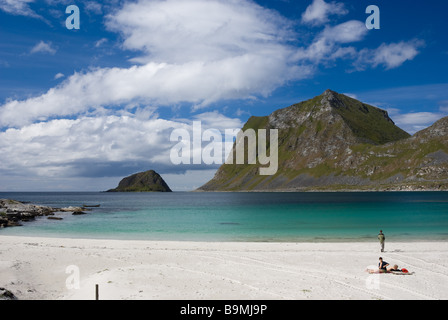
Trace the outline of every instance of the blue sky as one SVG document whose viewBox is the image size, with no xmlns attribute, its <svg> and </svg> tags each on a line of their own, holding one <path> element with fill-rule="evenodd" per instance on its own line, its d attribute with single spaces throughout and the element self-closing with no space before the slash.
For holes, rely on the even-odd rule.
<svg viewBox="0 0 448 320">
<path fill-rule="evenodd" d="M 251 115 L 267 115 L 275 110 L 314 97 L 329 88 L 387 110 L 397 125 L 413 134 L 448 114 L 448 47 L 446 39 L 447 21 L 444 15 L 448 7 L 444 1 L 429 0 L 425 2 L 385 0 L 362 1 L 286 0 L 165 0 L 104 1 L 40 0 L 0 0 L 0 155 L 0 191 L 96 191 L 115 187 L 121 177 L 138 171 L 156 169 L 174 190 L 190 190 L 203 184 L 212 177 L 218 165 L 175 166 L 170 162 L 169 153 L 173 144 L 168 138 L 175 127 L 189 129 L 193 120 L 201 120 L 205 128 L 226 129 L 241 127 Z M 367 6 L 374 4 L 380 9 L 380 30 L 368 30 L 365 26 Z M 66 29 L 66 7 L 75 4 L 80 8 L 80 30 Z"/>
</svg>

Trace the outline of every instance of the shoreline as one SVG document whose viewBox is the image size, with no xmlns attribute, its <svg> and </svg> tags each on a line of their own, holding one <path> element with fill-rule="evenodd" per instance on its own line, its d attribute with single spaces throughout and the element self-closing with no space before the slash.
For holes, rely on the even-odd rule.
<svg viewBox="0 0 448 320">
<path fill-rule="evenodd" d="M 204 242 L 182 241 L 118 240 L 8 236 L 0 234 L 0 286 L 9 290 L 20 299 L 75 299 L 94 299 L 94 286 L 99 283 L 100 299 L 207 300 L 271 300 L 334 299 L 338 300 L 403 299 L 448 299 L 448 241 L 386 242 L 386 252 L 380 253 L 378 242 Z M 415 273 L 411 275 L 371 275 L 366 272 L 367 267 L 376 266 L 379 255 L 391 264 L 396 264 Z M 79 289 L 72 288 L 77 274 L 79 275 Z"/>
<path fill-rule="evenodd" d="M 226 192 L 233 193 L 231 192 L 240 193 L 301 193 L 361 193 L 368 192 L 389 193 L 387 192 L 394 193 L 401 192 L 405 193 L 418 192 L 448 192 L 448 189 L 426 189 L 406 190 L 390 189 L 392 190 L 380 189 L 382 190 L 374 189 L 320 189 L 310 189 L 312 190 L 303 189 L 299 190 L 295 189 L 276 189 L 272 190 L 217 190 L 202 190 L 180 191 L 172 191 L 175 192 L 202 192 L 206 193 L 221 192 L 225 193 Z"/>
<path fill-rule="evenodd" d="M 374 243 L 378 242 L 377 237 L 366 236 L 355 238 L 344 237 L 336 238 L 326 238 L 318 236 L 315 237 L 289 238 L 257 239 L 253 238 L 241 239 L 225 239 L 209 240 L 204 238 L 200 239 L 157 239 L 133 237 L 114 237 L 100 236 L 90 237 L 87 235 L 82 234 L 78 236 L 70 234 L 65 235 L 59 234 L 55 235 L 45 234 L 31 234 L 9 233 L 13 229 L 11 226 L 6 233 L 3 229 L 0 229 L 0 237 L 36 238 L 37 239 L 64 239 L 76 241 L 77 240 L 87 241 L 91 240 L 98 241 L 120 241 L 155 242 L 168 242 L 191 243 L 226 243 L 233 244 L 240 243 L 264 243 L 268 244 L 275 243 L 281 244 L 292 243 L 300 244 L 317 243 L 323 244 L 330 243 L 345 243 L 349 244 L 354 243 Z M 414 235 L 412 237 L 388 236 L 387 243 L 448 243 L 448 237 L 442 238 L 426 238 L 423 236 L 419 237 Z M 24 226 L 14 228 L 23 228 Z"/>
<path fill-rule="evenodd" d="M 143 191 L 133 192 L 120 192 L 94 191 L 44 191 L 46 192 L 38 191 L 0 191 L 0 194 L 9 194 L 32 193 L 36 194 L 41 193 L 57 193 L 61 194 L 68 193 L 107 193 L 117 193 L 130 194 L 134 193 L 139 194 L 149 194 L 154 193 L 158 194 L 165 193 L 236 193 L 305 193 L 357 193 L 369 192 L 388 193 L 395 193 L 400 192 L 404 193 L 423 192 L 448 192 L 448 189 L 427 189 L 405 190 L 398 190 L 394 189 L 390 190 L 382 189 L 346 189 L 283 189 L 261 190 L 200 190 L 196 189 L 190 190 L 173 190 L 170 192 L 147 192 Z"/>
</svg>

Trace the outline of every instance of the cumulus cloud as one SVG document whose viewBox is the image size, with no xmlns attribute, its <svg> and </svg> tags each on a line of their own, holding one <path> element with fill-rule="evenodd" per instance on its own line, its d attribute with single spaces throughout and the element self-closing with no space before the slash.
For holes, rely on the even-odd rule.
<svg viewBox="0 0 448 320">
<path fill-rule="evenodd" d="M 195 0 L 189 1 L 178 0 L 152 1 L 141 0 L 136 2 L 126 3 L 121 9 L 107 16 L 107 27 L 123 34 L 123 48 L 135 50 L 142 55 L 132 60 L 137 64 L 129 68 L 105 68 L 72 75 L 59 85 L 40 96 L 22 101 L 12 100 L 0 107 L 0 126 L 19 126 L 51 117 L 78 114 L 90 109 L 105 106 L 114 106 L 138 100 L 151 104 L 164 105 L 186 102 L 202 107 L 223 99 L 247 99 L 257 95 L 265 96 L 289 80 L 307 78 L 311 72 L 310 67 L 296 65 L 293 56 L 294 50 L 286 43 L 291 34 L 287 20 L 271 10 L 265 9 L 250 1 Z M 41 42 L 34 52 L 54 52 L 49 45 Z"/>
<path fill-rule="evenodd" d="M 355 64 L 358 70 L 362 70 L 369 66 L 372 67 L 383 66 L 387 69 L 397 68 L 407 61 L 413 60 L 419 53 L 419 48 L 424 47 L 424 41 L 420 40 L 413 40 L 409 41 L 403 41 L 396 43 L 392 43 L 388 44 L 384 43 L 380 45 L 377 49 L 364 49 L 360 51 L 358 59 Z"/>
<path fill-rule="evenodd" d="M 43 120 L 56 116 L 66 116 L 88 111 L 89 109 L 104 106 L 115 106 L 133 101 L 149 101 L 159 105 L 167 105 L 185 101 L 195 103 L 209 103 L 223 99 L 247 98 L 256 92 L 266 94 L 275 88 L 275 83 L 284 81 L 278 69 L 287 67 L 275 58 L 271 61 L 255 56 L 243 56 L 213 63 L 192 62 L 181 65 L 175 65 L 151 63 L 141 66 L 134 66 L 130 68 L 104 68 L 84 73 L 75 73 L 58 86 L 49 90 L 43 95 L 22 101 L 12 100 L 0 107 L 0 125 L 7 126 L 22 126 L 39 119 Z"/>
<path fill-rule="evenodd" d="M 440 107 L 438 112 L 414 112 L 402 113 L 401 109 L 395 108 L 386 108 L 389 114 L 394 121 L 397 126 L 409 133 L 413 134 L 430 126 L 435 122 L 440 119 L 444 117 L 448 116 L 448 108 L 446 109 Z"/>
<path fill-rule="evenodd" d="M 419 131 L 428 127 L 441 118 L 448 115 L 448 112 L 412 112 L 410 113 L 400 114 L 396 114 L 394 118 L 395 124 L 412 135 L 418 131 Z"/>
<path fill-rule="evenodd" d="M 300 48 L 296 51 L 295 58 L 300 61 L 309 61 L 315 64 L 328 62 L 343 58 L 353 58 L 357 56 L 358 52 L 353 46 L 342 46 L 345 44 L 362 40 L 367 33 L 367 30 L 362 22 L 354 20 L 352 20 L 333 26 L 327 26 L 322 32 L 318 33 L 311 44 L 307 47 Z"/>
<path fill-rule="evenodd" d="M 382 64 L 388 69 L 395 68 L 402 65 L 405 61 L 412 60 L 419 53 L 418 48 L 423 45 L 423 41 L 413 41 L 407 42 L 401 41 L 403 42 L 388 44 L 382 44 L 379 48 L 375 50 L 373 60 L 373 65 L 376 66 Z"/>
<path fill-rule="evenodd" d="M 18 129 L 12 128 L 0 133 L 0 153 L 9 155 L 0 162 L 0 172 L 20 172 L 24 175 L 35 175 L 49 177 L 67 177 L 120 176 L 150 167 L 166 173 L 184 173 L 193 167 L 189 166 L 173 166 L 170 159 L 170 150 L 176 142 L 170 142 L 170 133 L 177 128 L 186 129 L 193 136 L 191 120 L 166 120 L 155 117 L 147 119 L 131 114 L 124 114 L 120 116 L 112 115 L 91 117 L 87 116 L 76 119 L 55 119 L 50 121 L 31 124 Z M 196 115 L 194 121 L 201 121 L 202 131 L 211 128 L 224 132 L 225 129 L 238 129 L 243 126 L 239 119 L 229 118 L 215 111 Z M 203 164 L 200 169 L 211 169 Z"/>
<path fill-rule="evenodd" d="M 107 25 L 110 30 L 120 32 L 124 39 L 123 46 L 127 49 L 143 51 L 145 55 L 133 60 L 143 62 L 151 61 L 173 63 L 183 63 L 193 61 L 199 61 L 208 62 L 222 60 L 251 53 L 261 52 L 270 55 L 277 50 L 283 55 L 285 50 L 282 41 L 291 36 L 289 29 L 290 22 L 272 10 L 266 9 L 250 1 L 228 0 L 192 0 L 188 1 L 180 0 L 151 1 L 141 0 L 134 3 L 128 3 L 118 12 L 108 16 Z"/>
<path fill-rule="evenodd" d="M 360 41 L 364 38 L 368 31 L 363 22 L 355 20 L 351 20 L 337 25 L 332 27 L 327 26 L 323 32 L 321 36 L 329 41 L 332 41 L 338 43 L 347 43 Z"/>
<path fill-rule="evenodd" d="M 353 20 L 332 26 L 326 26 L 307 47 L 294 47 L 288 42 L 296 36 L 292 29 L 292 22 L 281 16 L 277 12 L 264 8 L 249 0 L 164 0 L 126 2 L 120 9 L 108 14 L 106 20 L 107 29 L 122 34 L 122 45 L 124 49 L 136 51 L 130 68 L 99 68 L 73 74 L 58 85 L 40 96 L 21 101 L 11 100 L 0 106 L 0 127 L 21 126 L 55 117 L 78 115 L 93 109 L 113 108 L 132 103 L 142 103 L 160 106 L 182 103 L 189 103 L 197 109 L 210 105 L 216 101 L 234 99 L 251 99 L 258 96 L 265 97 L 277 88 L 292 80 L 309 78 L 320 64 L 327 64 L 338 59 L 353 59 L 357 70 L 362 70 L 368 67 L 383 66 L 387 69 L 395 68 L 416 56 L 421 42 L 417 41 L 383 44 L 379 48 L 358 50 L 346 44 L 361 41 L 368 32 L 362 22 Z M 305 17 L 327 17 L 332 13 L 343 13 L 341 5 L 315 0 L 305 13 Z M 53 54 L 57 51 L 51 44 L 41 41 L 32 49 L 32 53 L 46 53 Z M 96 45 L 103 43 L 102 38 Z"/>
<path fill-rule="evenodd" d="M 316 65 L 321 63 L 326 64 L 334 61 L 338 59 L 348 59 L 352 60 L 355 71 L 362 71 L 368 68 L 384 67 L 387 70 L 399 67 L 407 61 L 412 61 L 419 53 L 419 49 L 425 45 L 424 40 L 415 39 L 408 41 L 401 41 L 396 43 L 382 44 L 377 48 L 373 49 L 365 48 L 360 50 L 347 44 L 362 41 L 369 32 L 362 21 L 351 20 L 334 26 L 326 26 L 322 32 L 318 33 L 309 46 L 298 48 L 294 57 L 301 62 L 308 61 Z"/>
<path fill-rule="evenodd" d="M 40 53 L 47 53 L 53 55 L 55 54 L 57 50 L 54 48 L 51 42 L 40 41 L 40 42 L 35 45 L 30 51 L 31 54 Z"/>
<path fill-rule="evenodd" d="M 324 24 L 329 22 L 329 16 L 334 15 L 344 15 L 348 13 L 348 12 L 345 8 L 343 3 L 339 3 L 335 2 L 328 3 L 323 0 L 313 0 L 312 4 L 308 6 L 306 10 L 302 15 L 302 22 L 306 24 L 314 25 L 315 26 Z"/>
</svg>

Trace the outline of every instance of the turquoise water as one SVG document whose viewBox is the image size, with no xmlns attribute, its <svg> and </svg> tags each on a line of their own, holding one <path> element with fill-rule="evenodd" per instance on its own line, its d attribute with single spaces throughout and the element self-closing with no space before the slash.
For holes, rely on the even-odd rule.
<svg viewBox="0 0 448 320">
<path fill-rule="evenodd" d="M 45 217 L 29 222 L 24 222 L 22 227 L 6 228 L 0 230 L 0 235 L 47 236 L 54 237 L 120 239 L 215 241 L 374 241 L 380 229 L 386 234 L 387 240 L 448 240 L 448 192 L 394 192 L 350 193 L 207 193 L 187 192 L 159 193 L 90 193 L 0 193 L 0 198 L 7 198 L 58 207 L 77 206 L 84 204 L 100 204 L 100 208 L 95 208 L 86 215 L 76 216 L 66 213 L 61 221 L 49 220 Z"/>
</svg>

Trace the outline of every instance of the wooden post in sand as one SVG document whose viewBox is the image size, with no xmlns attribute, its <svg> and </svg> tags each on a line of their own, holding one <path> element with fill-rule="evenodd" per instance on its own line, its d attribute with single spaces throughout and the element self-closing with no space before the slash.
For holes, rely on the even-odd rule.
<svg viewBox="0 0 448 320">
<path fill-rule="evenodd" d="M 99 286 L 97 283 L 95 286 L 95 300 L 99 300 Z"/>
</svg>

